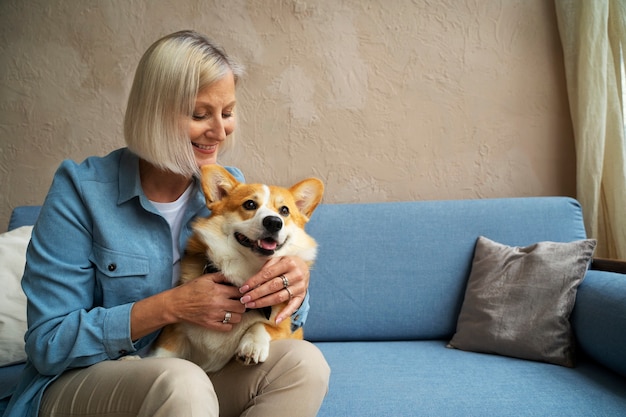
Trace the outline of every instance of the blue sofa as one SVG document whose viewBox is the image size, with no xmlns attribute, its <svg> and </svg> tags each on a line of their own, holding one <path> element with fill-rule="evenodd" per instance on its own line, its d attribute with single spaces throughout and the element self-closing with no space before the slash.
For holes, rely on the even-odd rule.
<svg viewBox="0 0 626 417">
<path fill-rule="evenodd" d="M 455 332 L 472 263 L 477 237 L 482 235 L 507 245 L 524 246 L 541 241 L 568 242 L 585 238 L 581 208 L 575 200 L 563 197 L 353 204 L 323 204 L 316 210 L 307 228 L 320 245 L 318 260 L 312 272 L 310 290 L 312 307 L 305 329 L 305 338 L 314 342 L 324 353 L 332 369 L 330 389 L 318 416 L 326 416 L 622 416 L 626 415 L 626 274 L 594 269 L 604 265 L 595 260 L 579 288 L 571 321 L 576 338 L 577 362 L 573 368 L 497 355 L 465 351 L 445 347 Z M 17 208 L 10 227 L 34 222 L 37 208 Z M 13 369 L 0 369 L 0 389 L 6 389 L 11 382 Z"/>
</svg>

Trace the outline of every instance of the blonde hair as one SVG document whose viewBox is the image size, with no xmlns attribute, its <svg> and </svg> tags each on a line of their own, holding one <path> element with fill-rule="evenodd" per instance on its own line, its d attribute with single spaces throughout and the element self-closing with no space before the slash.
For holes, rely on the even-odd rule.
<svg viewBox="0 0 626 417">
<path fill-rule="evenodd" d="M 129 96 L 124 122 L 124 135 L 128 148 L 144 160 L 162 169 L 187 176 L 197 175 L 198 169 L 187 131 L 197 95 L 200 90 L 232 72 L 236 84 L 238 80 L 243 74 L 243 68 L 226 55 L 224 51 L 205 36 L 193 31 L 181 31 L 166 36 L 153 43 L 144 54 L 139 62 Z"/>
</svg>

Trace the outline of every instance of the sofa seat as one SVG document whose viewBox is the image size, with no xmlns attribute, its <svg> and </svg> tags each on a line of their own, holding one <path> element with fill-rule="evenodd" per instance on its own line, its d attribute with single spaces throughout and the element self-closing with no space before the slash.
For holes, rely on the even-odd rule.
<svg viewBox="0 0 626 417">
<path fill-rule="evenodd" d="M 331 365 L 332 373 L 330 390 L 317 417 L 338 416 L 370 416 L 374 417 L 431 416 L 495 417 L 544 416 L 626 416 L 626 385 L 622 376 L 610 372 L 589 360 L 581 359 L 575 369 L 495 355 L 476 353 L 446 348 L 446 341 L 377 341 L 373 342 L 322 342 L 317 344 Z"/>
</svg>

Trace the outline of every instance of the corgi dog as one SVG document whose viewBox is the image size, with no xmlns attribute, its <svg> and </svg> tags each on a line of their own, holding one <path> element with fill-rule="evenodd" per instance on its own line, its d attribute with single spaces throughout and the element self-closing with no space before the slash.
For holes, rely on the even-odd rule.
<svg viewBox="0 0 626 417">
<path fill-rule="evenodd" d="M 298 256 L 311 266 L 317 254 L 317 243 L 304 230 L 305 225 L 322 198 L 324 187 L 322 182 L 316 178 L 306 179 L 288 188 L 258 184 L 239 183 L 227 170 L 218 165 L 213 164 L 202 167 L 201 182 L 211 216 L 196 220 L 181 263 L 180 285 L 206 273 L 220 271 L 231 285 L 239 287 L 259 270 L 271 257 Z M 233 357 L 248 366 L 263 362 L 268 358 L 271 340 L 282 338 L 303 338 L 302 329 L 292 332 L 290 320 L 284 320 L 278 325 L 274 324 L 276 315 L 287 303 L 271 307 L 264 315 L 262 309 L 246 311 L 241 322 L 234 325 L 232 331 L 220 332 L 189 323 L 179 323 L 166 326 L 156 341 L 150 355 L 156 357 L 177 357 L 189 360 L 197 364 L 207 372 L 214 372 L 225 366 Z"/>
</svg>

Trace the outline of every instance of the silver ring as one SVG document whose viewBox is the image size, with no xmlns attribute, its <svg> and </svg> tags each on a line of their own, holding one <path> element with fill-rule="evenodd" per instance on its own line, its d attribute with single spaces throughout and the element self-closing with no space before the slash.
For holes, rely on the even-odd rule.
<svg viewBox="0 0 626 417">
<path fill-rule="evenodd" d="M 226 311 L 225 316 L 222 322 L 224 324 L 228 324 L 230 322 L 232 315 L 232 313 L 228 311 Z"/>
<path fill-rule="evenodd" d="M 289 296 L 290 301 L 293 297 L 293 294 L 289 288 L 287 287 L 283 288 L 288 292 Z"/>
<path fill-rule="evenodd" d="M 284 275 L 282 275 L 278 276 L 282 279 L 284 288 L 287 289 L 289 285 L 289 282 L 286 276 Z"/>
</svg>

